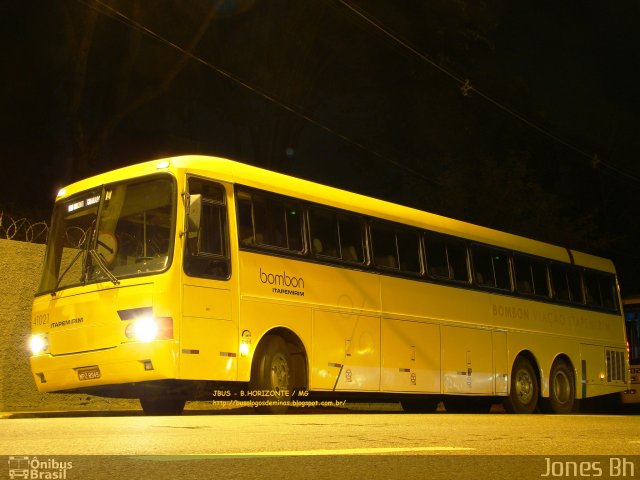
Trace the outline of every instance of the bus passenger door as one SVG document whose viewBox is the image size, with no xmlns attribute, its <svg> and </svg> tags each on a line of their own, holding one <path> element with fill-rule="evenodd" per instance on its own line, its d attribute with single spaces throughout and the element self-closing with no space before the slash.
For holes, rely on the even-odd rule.
<svg viewBox="0 0 640 480">
<path fill-rule="evenodd" d="M 237 379 L 238 334 L 236 322 L 233 321 L 233 305 L 232 286 L 235 281 L 231 266 L 227 204 L 227 194 L 222 184 L 190 176 L 188 180 L 188 225 L 184 245 L 184 277 L 182 297 L 183 319 L 180 334 L 180 375 L 181 379 L 232 380 Z"/>
</svg>

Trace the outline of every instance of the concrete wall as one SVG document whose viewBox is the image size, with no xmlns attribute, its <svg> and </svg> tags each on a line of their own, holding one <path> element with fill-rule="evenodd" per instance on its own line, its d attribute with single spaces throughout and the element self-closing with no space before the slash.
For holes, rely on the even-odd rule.
<svg viewBox="0 0 640 480">
<path fill-rule="evenodd" d="M 29 353 L 27 347 L 27 341 L 30 334 L 31 302 L 37 287 L 41 271 L 44 252 L 44 245 L 0 239 L 0 326 L 0 402 L 0 411 L 57 410 L 86 410 L 139 409 L 139 404 L 136 400 L 108 399 L 87 395 L 71 394 L 41 394 L 37 390 L 29 368 Z"/>
</svg>

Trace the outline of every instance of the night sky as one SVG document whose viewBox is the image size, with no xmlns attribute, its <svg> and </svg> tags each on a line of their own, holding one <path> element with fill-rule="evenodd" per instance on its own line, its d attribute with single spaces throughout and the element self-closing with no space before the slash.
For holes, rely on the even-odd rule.
<svg viewBox="0 0 640 480">
<path fill-rule="evenodd" d="M 640 3 L 635 0 L 595 1 L 431 0 L 427 1 L 337 0 L 16 0 L 2 2 L 2 101 L 0 211 L 37 220 L 48 219 L 55 193 L 64 184 L 109 169 L 164 156 L 193 153 L 222 156 L 510 232 L 613 258 L 619 271 L 624 294 L 640 290 L 638 199 L 640 195 L 640 96 L 637 85 L 640 66 Z"/>
</svg>

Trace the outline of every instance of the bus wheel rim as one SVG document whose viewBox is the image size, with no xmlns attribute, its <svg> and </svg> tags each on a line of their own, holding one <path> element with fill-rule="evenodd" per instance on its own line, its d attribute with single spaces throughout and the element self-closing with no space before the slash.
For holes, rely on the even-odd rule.
<svg viewBox="0 0 640 480">
<path fill-rule="evenodd" d="M 570 399 L 571 395 L 571 390 L 570 381 L 566 373 L 562 371 L 558 371 L 555 375 L 553 381 L 555 398 L 558 403 L 563 404 L 567 403 Z"/>
<path fill-rule="evenodd" d="M 289 366 L 287 360 L 283 354 L 276 354 L 273 359 L 271 367 L 271 384 L 274 391 L 279 392 L 282 390 L 287 390 L 289 387 Z"/>
<path fill-rule="evenodd" d="M 529 373 L 525 370 L 520 370 L 517 375 L 516 380 L 516 388 L 517 394 L 519 399 L 522 404 L 527 404 L 531 402 L 533 395 L 533 382 Z"/>
</svg>

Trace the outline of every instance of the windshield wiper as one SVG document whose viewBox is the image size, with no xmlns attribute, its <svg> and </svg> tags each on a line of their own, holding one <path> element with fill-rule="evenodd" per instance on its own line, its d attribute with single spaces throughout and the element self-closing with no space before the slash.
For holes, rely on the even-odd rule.
<svg viewBox="0 0 640 480">
<path fill-rule="evenodd" d="M 108 268 L 101 257 L 95 249 L 90 249 L 89 252 L 91 257 L 109 279 L 114 285 L 119 285 L 119 281 Z"/>
<path fill-rule="evenodd" d="M 54 297 L 64 277 L 69 271 L 71 268 L 76 262 L 80 256 L 84 253 L 84 249 L 83 249 L 78 251 L 78 252 L 72 260 L 64 271 L 59 277 L 53 290 L 50 294 Z"/>
</svg>

